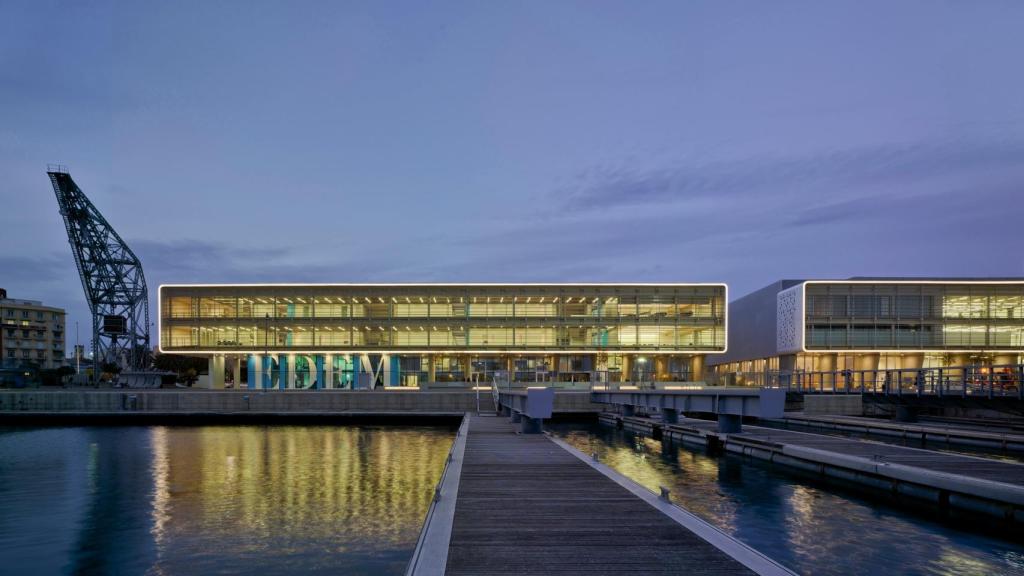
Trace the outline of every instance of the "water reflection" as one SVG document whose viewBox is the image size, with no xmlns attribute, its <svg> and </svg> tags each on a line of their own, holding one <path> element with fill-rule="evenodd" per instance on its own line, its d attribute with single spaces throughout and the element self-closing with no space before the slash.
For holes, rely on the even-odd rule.
<svg viewBox="0 0 1024 576">
<path fill-rule="evenodd" d="M 411 552 L 454 433 L 447 428 L 297 427 L 232 427 L 75 428 L 23 430 L 0 433 L 0 555 L 0 574 L 51 573 L 85 574 L 104 573 L 160 574 L 253 573 L 268 574 L 321 573 L 376 574 L 401 573 Z"/>
<path fill-rule="evenodd" d="M 1013 543 L 963 531 L 851 495 L 812 486 L 778 470 L 733 456 L 713 457 L 701 451 L 597 425 L 564 424 L 553 427 L 556 434 L 586 453 L 597 452 L 605 463 L 654 491 L 660 486 L 671 486 L 673 501 L 801 574 L 857 574 L 960 575 L 1024 574 L 1024 547 Z"/>
</svg>

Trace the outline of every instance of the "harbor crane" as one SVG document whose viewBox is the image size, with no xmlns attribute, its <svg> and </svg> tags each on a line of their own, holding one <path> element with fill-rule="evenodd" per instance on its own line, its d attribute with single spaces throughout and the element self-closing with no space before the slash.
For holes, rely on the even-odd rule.
<svg viewBox="0 0 1024 576">
<path fill-rule="evenodd" d="M 129 386 L 153 386 L 158 379 L 138 376 L 147 374 L 150 355 L 150 333 L 148 291 L 141 262 L 75 182 L 65 166 L 49 164 L 47 172 L 53 187 L 92 317 L 93 382 L 99 384 L 102 364 L 117 364 L 121 372 L 119 382 Z"/>
</svg>

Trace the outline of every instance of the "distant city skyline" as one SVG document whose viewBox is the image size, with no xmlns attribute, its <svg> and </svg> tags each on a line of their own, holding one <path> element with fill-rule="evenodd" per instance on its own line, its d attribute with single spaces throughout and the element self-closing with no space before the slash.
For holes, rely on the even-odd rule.
<svg viewBox="0 0 1024 576">
<path fill-rule="evenodd" d="M 305 3 L 301 11 L 285 3 L 143 5 L 14 1 L 0 9 L 0 207 L 0 284 L 12 298 L 37 300 L 67 309 L 67 332 L 79 321 L 82 344 L 88 342 L 88 311 L 45 167 L 60 161 L 143 261 L 154 309 L 158 284 L 198 282 L 727 282 L 733 299 L 781 278 L 846 278 L 852 276 L 1024 276 L 1024 81 L 1018 73 L 1024 4 L 992 1 L 967 3 L 905 2 L 667 3 L 363 4 Z"/>
</svg>

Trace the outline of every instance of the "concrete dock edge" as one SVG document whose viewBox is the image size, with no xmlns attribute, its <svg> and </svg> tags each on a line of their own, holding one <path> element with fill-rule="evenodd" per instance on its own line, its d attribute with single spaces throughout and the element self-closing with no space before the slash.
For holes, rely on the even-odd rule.
<svg viewBox="0 0 1024 576">
<path fill-rule="evenodd" d="M 466 443 L 471 415 L 466 412 L 453 443 L 446 465 L 436 489 L 435 496 L 428 510 L 416 545 L 406 571 L 406 576 L 441 576 L 445 572 L 452 530 Z"/>
</svg>

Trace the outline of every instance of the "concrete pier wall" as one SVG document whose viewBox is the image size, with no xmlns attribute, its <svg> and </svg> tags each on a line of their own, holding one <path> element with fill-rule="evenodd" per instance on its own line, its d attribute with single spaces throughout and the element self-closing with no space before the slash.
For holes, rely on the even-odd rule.
<svg viewBox="0 0 1024 576">
<path fill-rule="evenodd" d="M 491 391 L 457 391 L 239 391 L 181 390 L 75 390 L 34 391 L 0 391 L 0 412 L 73 413 L 112 413 L 116 412 L 161 413 L 400 413 L 427 413 L 458 414 L 477 411 L 478 404 L 481 411 L 490 412 L 495 410 Z M 555 413 L 598 413 L 602 407 L 591 403 L 587 392 L 556 393 Z"/>
<path fill-rule="evenodd" d="M 834 415 L 861 416 L 864 411 L 862 397 L 860 394 L 851 394 L 847 395 L 805 395 L 803 403 L 803 413 L 810 415 Z"/>
</svg>

